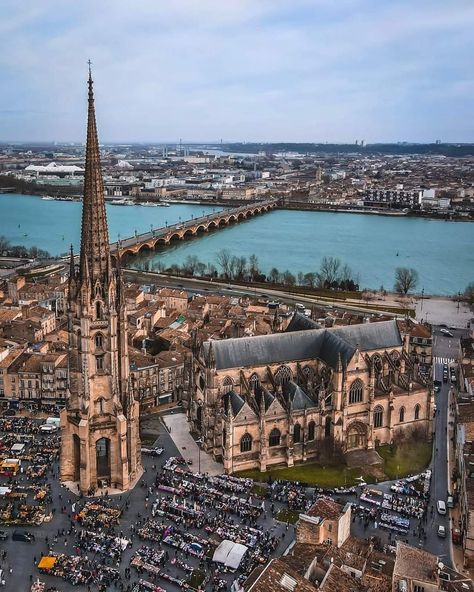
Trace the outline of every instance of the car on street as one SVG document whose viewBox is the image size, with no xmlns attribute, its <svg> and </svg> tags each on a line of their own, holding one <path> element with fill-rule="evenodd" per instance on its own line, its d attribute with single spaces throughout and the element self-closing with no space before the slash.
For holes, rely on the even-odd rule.
<svg viewBox="0 0 474 592">
<path fill-rule="evenodd" d="M 159 456 L 164 452 L 164 448 L 153 448 L 143 447 L 142 446 L 141 451 L 143 454 L 147 454 L 153 456 Z"/>
<path fill-rule="evenodd" d="M 438 528 L 437 533 L 439 537 L 444 538 L 446 537 L 446 530 L 445 526 L 441 525 L 439 525 Z"/>
<path fill-rule="evenodd" d="M 18 541 L 27 542 L 31 543 L 35 541 L 35 537 L 34 534 L 30 533 L 31 532 L 25 531 L 15 530 L 12 535 L 12 540 Z"/>
<path fill-rule="evenodd" d="M 445 515 L 446 513 L 446 503 L 443 501 L 445 500 L 438 500 L 437 503 L 437 510 L 440 515 Z"/>
<path fill-rule="evenodd" d="M 454 337 L 453 333 L 447 329 L 442 328 L 439 332 L 448 337 Z"/>
<path fill-rule="evenodd" d="M 8 532 L 4 530 L 0 530 L 0 540 L 7 540 L 9 536 L 9 534 Z"/>
<path fill-rule="evenodd" d="M 434 387 L 434 391 L 437 392 L 439 392 L 441 390 L 440 386 L 436 385 Z"/>
<path fill-rule="evenodd" d="M 12 409 L 7 409 L 4 413 L 3 415 L 9 417 L 16 416 L 16 410 Z"/>
<path fill-rule="evenodd" d="M 448 508 L 454 508 L 454 500 L 453 496 L 449 496 L 448 495 L 446 504 Z"/>
</svg>

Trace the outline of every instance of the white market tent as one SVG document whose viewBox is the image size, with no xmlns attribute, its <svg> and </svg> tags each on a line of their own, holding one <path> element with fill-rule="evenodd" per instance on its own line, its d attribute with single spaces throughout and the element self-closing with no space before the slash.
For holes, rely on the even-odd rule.
<svg viewBox="0 0 474 592">
<path fill-rule="evenodd" d="M 233 542 L 229 540 L 223 540 L 215 551 L 213 557 L 213 561 L 224 564 L 228 568 L 235 570 L 239 567 L 243 557 L 248 549 L 245 545 Z"/>
</svg>

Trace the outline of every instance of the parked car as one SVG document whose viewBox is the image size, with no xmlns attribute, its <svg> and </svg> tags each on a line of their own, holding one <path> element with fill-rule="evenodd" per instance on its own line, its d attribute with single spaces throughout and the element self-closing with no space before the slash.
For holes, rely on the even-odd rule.
<svg viewBox="0 0 474 592">
<path fill-rule="evenodd" d="M 446 537 L 446 530 L 445 526 L 441 525 L 439 525 L 438 528 L 437 533 L 439 537 L 444 538 Z"/>
<path fill-rule="evenodd" d="M 438 500 L 437 503 L 437 510 L 439 514 L 444 515 L 446 514 L 446 503 L 442 500 Z"/>
<path fill-rule="evenodd" d="M 454 337 L 453 333 L 447 329 L 442 328 L 441 330 L 440 328 L 440 332 L 444 335 L 448 337 Z"/>
<path fill-rule="evenodd" d="M 8 409 L 4 412 L 4 416 L 13 417 L 11 416 L 16 416 L 16 410 L 12 409 Z"/>
<path fill-rule="evenodd" d="M 18 541 L 27 542 L 31 543 L 35 541 L 35 535 L 27 531 L 23 531 L 15 530 L 12 535 L 12 540 Z"/>
<path fill-rule="evenodd" d="M 9 534 L 8 532 L 4 530 L 0 530 L 0 540 L 7 540 L 9 536 Z"/>
<path fill-rule="evenodd" d="M 454 508 L 454 500 L 453 496 L 448 496 L 447 498 L 447 502 L 446 504 L 448 508 Z"/>
</svg>

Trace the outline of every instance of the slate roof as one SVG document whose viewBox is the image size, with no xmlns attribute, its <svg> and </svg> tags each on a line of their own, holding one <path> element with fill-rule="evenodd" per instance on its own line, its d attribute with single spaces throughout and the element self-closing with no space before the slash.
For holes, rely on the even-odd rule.
<svg viewBox="0 0 474 592">
<path fill-rule="evenodd" d="M 293 410 L 303 410 L 307 408 L 315 407 L 315 403 L 305 392 L 302 388 L 293 381 L 289 381 L 282 386 L 283 395 L 288 402 Z"/>
<path fill-rule="evenodd" d="M 304 330 L 321 328 L 320 324 L 301 313 L 297 312 L 296 311 L 286 329 L 286 332 L 302 331 Z"/>
<path fill-rule="evenodd" d="M 368 351 L 402 346 L 402 340 L 396 322 L 392 320 L 376 323 L 355 325 L 325 329 L 310 329 L 303 331 L 296 331 L 267 335 L 212 341 L 217 370 L 228 368 L 260 366 L 283 362 L 318 358 L 335 369 L 340 354 L 342 363 L 346 365 L 358 347 L 360 351 Z M 203 344 L 205 358 L 207 357 L 210 341 Z"/>
<path fill-rule="evenodd" d="M 275 399 L 275 396 L 269 391 L 260 385 L 255 389 L 255 398 L 258 405 L 260 407 L 262 395 L 264 399 L 265 409 L 266 412 Z"/>
<path fill-rule="evenodd" d="M 232 413 L 235 417 L 239 413 L 245 402 L 235 391 L 232 390 L 224 394 L 224 405 L 227 412 L 229 404 L 231 405 Z"/>
</svg>

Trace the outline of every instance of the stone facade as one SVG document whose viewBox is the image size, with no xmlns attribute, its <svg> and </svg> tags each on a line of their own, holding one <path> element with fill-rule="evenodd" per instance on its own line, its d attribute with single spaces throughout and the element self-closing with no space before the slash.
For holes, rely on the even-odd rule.
<svg viewBox="0 0 474 592">
<path fill-rule="evenodd" d="M 71 251 L 68 312 L 69 324 L 69 396 L 66 407 L 61 413 L 61 481 L 76 481 L 81 492 L 87 492 L 104 483 L 118 489 L 127 490 L 140 474 L 139 409 L 130 385 L 127 335 L 127 317 L 124 291 L 119 260 L 113 269 L 111 260 L 93 98 L 92 81 L 89 76 L 89 105 L 80 262 L 78 268 Z"/>
<path fill-rule="evenodd" d="M 263 471 L 273 465 L 287 465 L 320 458 L 322 449 L 340 449 L 341 453 L 359 449 L 373 449 L 377 444 L 390 443 L 398 433 L 409 433 L 416 429 L 427 438 L 431 437 L 433 406 L 432 392 L 410 357 L 395 321 L 391 321 L 330 329 L 310 328 L 305 320 L 305 330 L 290 331 L 273 335 L 208 342 L 194 347 L 194 362 L 190 384 L 192 399 L 188 412 L 195 428 L 203 438 L 205 448 L 224 464 L 227 473 L 253 468 Z"/>
</svg>

